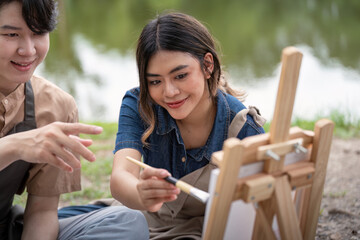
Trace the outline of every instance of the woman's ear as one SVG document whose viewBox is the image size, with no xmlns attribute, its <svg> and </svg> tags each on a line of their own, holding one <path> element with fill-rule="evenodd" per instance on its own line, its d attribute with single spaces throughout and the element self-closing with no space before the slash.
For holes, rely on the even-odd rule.
<svg viewBox="0 0 360 240">
<path fill-rule="evenodd" d="M 205 78 L 208 79 L 210 78 L 214 68 L 213 55 L 209 52 L 205 54 L 204 58 L 204 62 L 205 70 L 204 68 Z"/>
</svg>

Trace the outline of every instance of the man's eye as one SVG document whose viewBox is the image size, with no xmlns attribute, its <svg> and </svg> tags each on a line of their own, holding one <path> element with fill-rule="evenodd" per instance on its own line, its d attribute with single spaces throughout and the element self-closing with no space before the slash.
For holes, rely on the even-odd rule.
<svg viewBox="0 0 360 240">
<path fill-rule="evenodd" d="M 175 77 L 177 79 L 182 79 L 186 77 L 187 75 L 187 73 L 183 73 L 185 74 L 180 74 Z"/>
<path fill-rule="evenodd" d="M 15 37 L 19 35 L 15 33 L 9 33 L 7 34 L 3 34 L 6 36 L 11 37 Z"/>
</svg>

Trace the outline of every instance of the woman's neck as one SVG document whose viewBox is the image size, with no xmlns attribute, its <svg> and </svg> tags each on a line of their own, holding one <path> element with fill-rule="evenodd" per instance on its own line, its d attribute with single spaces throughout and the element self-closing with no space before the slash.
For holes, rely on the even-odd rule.
<svg viewBox="0 0 360 240">
<path fill-rule="evenodd" d="M 206 95 L 204 100 L 203 98 L 203 103 L 194 109 L 192 114 L 185 119 L 179 120 L 175 120 L 178 126 L 186 148 L 187 149 L 199 148 L 205 145 L 210 134 L 215 120 L 216 112 L 216 105 L 212 98 Z"/>
</svg>

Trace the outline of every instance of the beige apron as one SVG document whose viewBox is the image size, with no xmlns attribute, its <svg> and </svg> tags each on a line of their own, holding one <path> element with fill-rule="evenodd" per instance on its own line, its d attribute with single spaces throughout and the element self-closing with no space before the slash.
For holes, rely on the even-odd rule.
<svg viewBox="0 0 360 240">
<path fill-rule="evenodd" d="M 143 211 L 149 225 L 150 235 L 150 239 L 178 239 L 182 238 L 193 239 L 201 239 L 205 211 L 206 205 L 193 197 L 183 192 L 181 192 L 175 201 L 164 203 L 161 209 L 157 212 L 151 212 Z M 181 178 L 181 180 L 204 191 L 208 192 L 208 185 L 211 171 L 217 167 L 211 163 Z"/>
</svg>

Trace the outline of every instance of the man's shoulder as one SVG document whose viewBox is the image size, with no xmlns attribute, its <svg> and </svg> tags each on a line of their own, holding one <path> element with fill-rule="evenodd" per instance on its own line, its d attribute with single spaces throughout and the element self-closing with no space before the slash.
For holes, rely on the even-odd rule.
<svg viewBox="0 0 360 240">
<path fill-rule="evenodd" d="M 31 79 L 31 84 L 33 88 L 35 105 L 36 121 L 38 126 L 43 126 L 55 121 L 68 122 L 78 122 L 78 111 L 76 102 L 74 98 L 59 87 L 47 80 L 41 77 L 37 76 L 33 76 Z"/>
<path fill-rule="evenodd" d="M 33 89 L 35 97 L 36 98 L 40 100 L 45 101 L 49 99 L 57 101 L 64 103 L 70 103 L 75 102 L 74 98 L 68 93 L 53 83 L 40 76 L 33 75 L 31 79 L 31 82 Z"/>
</svg>

